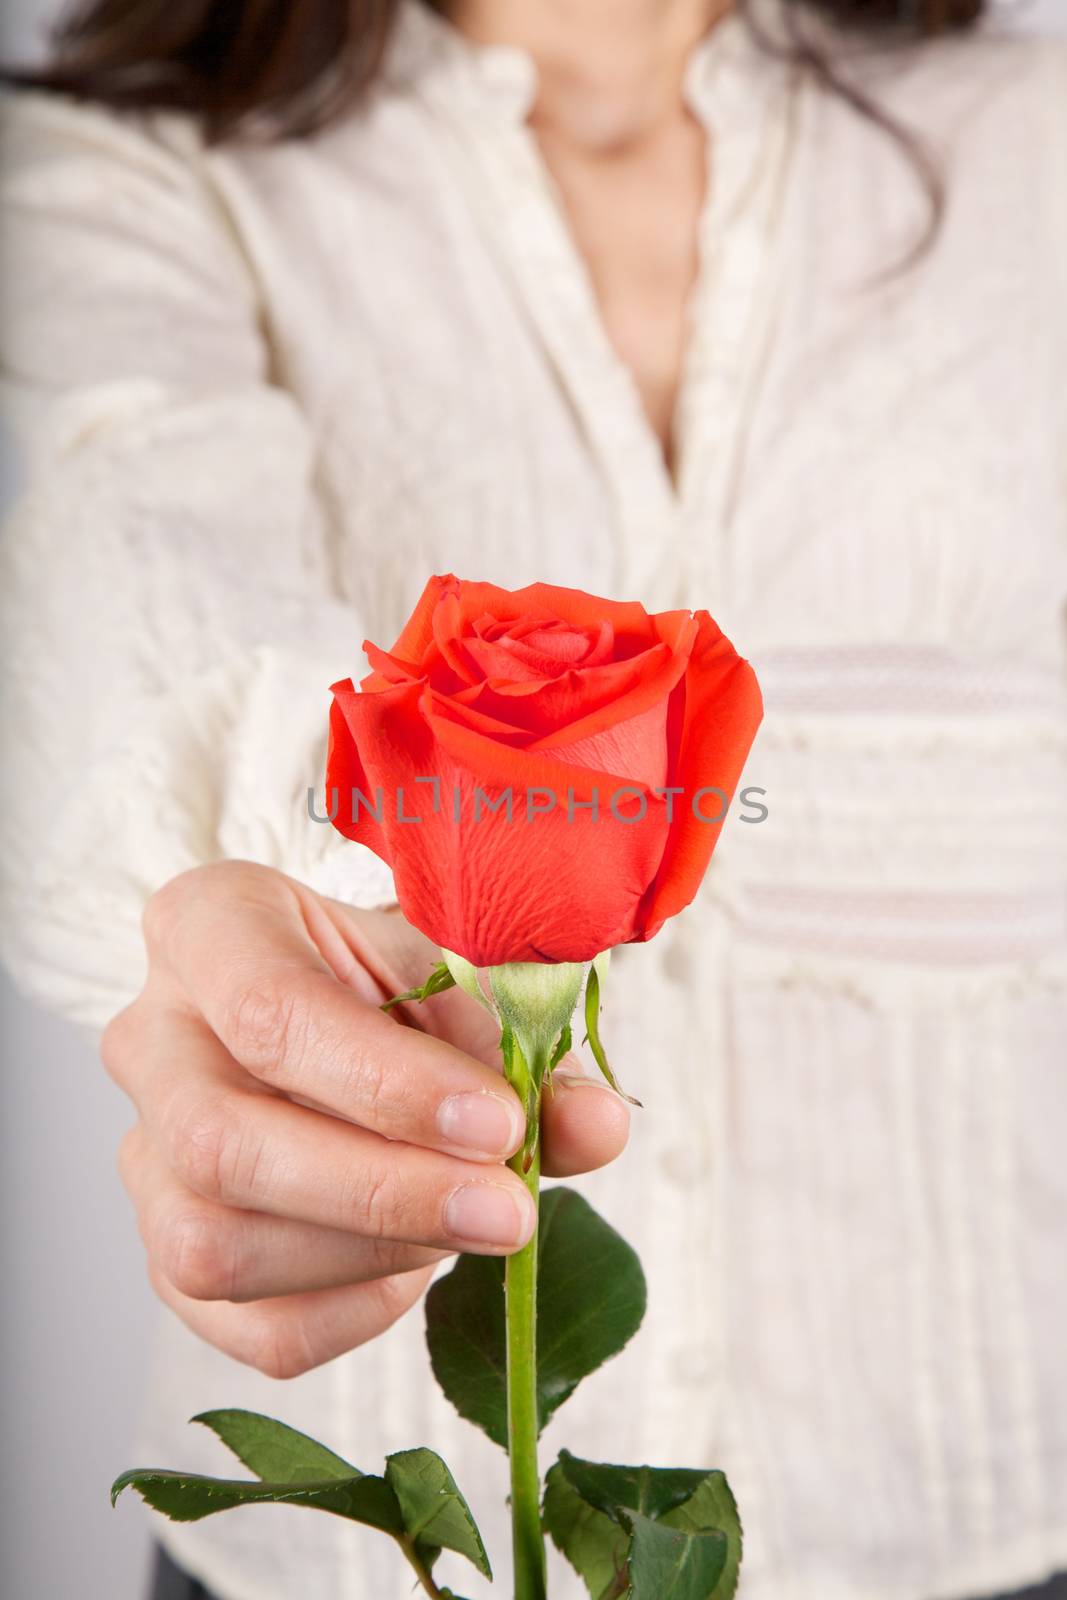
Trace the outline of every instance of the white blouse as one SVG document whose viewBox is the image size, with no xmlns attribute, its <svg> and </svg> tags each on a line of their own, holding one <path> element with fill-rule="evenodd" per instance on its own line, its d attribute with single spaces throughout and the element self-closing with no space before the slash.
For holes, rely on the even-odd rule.
<svg viewBox="0 0 1067 1600">
<path fill-rule="evenodd" d="M 363 108 L 312 140 L 208 149 L 180 116 L 123 117 L 33 96 L 5 108 L 3 345 L 10 413 L 26 438 L 28 487 L 3 548 L 6 792 L 0 812 L 6 959 L 31 993 L 96 1028 L 140 985 L 139 908 L 152 889 L 189 864 L 228 855 L 257 858 L 354 903 L 387 901 L 389 877 L 370 854 L 307 819 L 306 786 L 320 780 L 329 683 L 359 668 L 363 636 L 389 644 L 430 572 L 573 585 L 659 607 L 705 604 L 759 671 L 768 713 L 743 781 L 767 790 L 765 823 L 728 822 L 704 894 L 652 944 L 620 953 L 604 1022 L 622 1074 L 645 1100 L 628 1154 L 581 1186 L 643 1254 L 651 1307 L 642 1333 L 558 1413 L 543 1442 L 602 1460 L 725 1467 L 747 1525 L 742 1600 L 960 1600 L 1033 1582 L 1067 1561 L 1067 1173 L 1067 684 L 1067 58 L 1062 48 L 975 37 L 873 59 L 865 68 L 883 105 L 921 131 L 944 166 L 950 201 L 937 246 L 910 271 L 889 272 L 924 223 L 916 177 L 884 136 L 723 23 L 692 59 L 687 94 L 710 134 L 711 173 L 673 480 L 613 349 L 525 118 L 537 88 L 531 62 L 511 49 L 477 50 L 408 0 L 382 87 Z M 380 1341 L 286 1385 L 234 1365 L 166 1317 L 139 1458 L 225 1474 L 231 1459 L 186 1417 L 216 1404 L 276 1413 L 373 1471 L 388 1450 L 426 1442 L 446 1456 L 482 1524 L 507 1595 L 504 1457 L 449 1409 L 430 1377 L 417 1310 Z M 401 1600 L 409 1574 L 389 1542 L 339 1521 L 285 1508 L 256 1508 L 161 1532 L 175 1556 L 226 1600 Z M 578 1600 L 582 1585 L 554 1556 L 553 1600 Z M 476 1600 L 490 1591 L 456 1562 L 443 1577 Z"/>
</svg>

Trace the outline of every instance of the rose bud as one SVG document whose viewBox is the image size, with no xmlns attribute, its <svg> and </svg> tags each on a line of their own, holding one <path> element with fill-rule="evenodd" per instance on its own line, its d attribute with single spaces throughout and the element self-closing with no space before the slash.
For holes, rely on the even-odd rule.
<svg viewBox="0 0 1067 1600">
<path fill-rule="evenodd" d="M 326 805 L 338 830 L 374 850 L 393 870 L 399 904 L 408 920 L 437 943 L 481 967 L 521 961 L 583 962 L 620 943 L 646 940 L 694 898 L 763 712 L 756 676 L 705 611 L 650 614 L 639 604 L 616 602 L 541 583 L 514 592 L 447 576 L 432 578 L 391 651 L 364 643 L 372 672 L 356 689 L 350 679 L 333 685 Z"/>
</svg>

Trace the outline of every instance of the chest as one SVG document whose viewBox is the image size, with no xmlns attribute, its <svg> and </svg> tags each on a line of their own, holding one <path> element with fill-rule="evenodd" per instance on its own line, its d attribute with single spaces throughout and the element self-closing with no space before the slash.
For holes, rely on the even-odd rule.
<svg viewBox="0 0 1067 1600">
<path fill-rule="evenodd" d="M 699 261 L 686 306 L 683 368 L 674 405 L 677 458 L 670 473 L 639 379 L 641 361 L 624 359 L 633 280 L 647 270 L 675 321 L 692 246 L 691 207 L 679 194 L 668 209 L 676 228 L 662 252 L 621 212 L 613 221 L 577 204 L 571 223 L 526 142 L 484 133 L 473 139 L 406 111 L 389 126 L 332 152 L 292 152 L 240 171 L 229 198 L 263 285 L 276 374 L 309 421 L 315 483 L 334 531 L 337 585 L 369 614 L 400 622 L 427 571 L 451 569 L 510 585 L 539 579 L 643 598 L 650 606 L 705 605 L 751 649 L 911 642 L 963 651 L 1061 652 L 1067 498 L 1056 357 L 1018 286 L 1019 266 L 1002 240 L 976 275 L 972 255 L 947 238 L 927 266 L 879 290 L 841 289 L 838 236 L 816 214 L 814 169 L 780 143 L 759 143 L 756 180 L 738 153 L 723 152 L 715 203 L 700 217 Z"/>
<path fill-rule="evenodd" d="M 589 276 L 595 307 L 614 352 L 635 380 L 645 414 L 670 466 L 674 460 L 673 422 L 684 371 L 691 300 L 698 277 L 700 223 L 706 200 L 708 141 L 704 130 L 691 115 L 680 112 L 676 118 L 624 149 L 583 148 L 560 136 L 556 129 L 533 122 L 532 130 L 571 235 L 576 257 Z"/>
</svg>

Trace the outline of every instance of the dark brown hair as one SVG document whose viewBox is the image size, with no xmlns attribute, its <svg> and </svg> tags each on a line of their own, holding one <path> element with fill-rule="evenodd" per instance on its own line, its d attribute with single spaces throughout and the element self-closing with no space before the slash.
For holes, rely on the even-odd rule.
<svg viewBox="0 0 1067 1600">
<path fill-rule="evenodd" d="M 209 142 L 250 135 L 275 139 L 308 135 L 343 114 L 375 80 L 401 0 L 166 0 L 83 0 L 82 7 L 55 31 L 53 62 L 38 72 L 0 74 L 11 81 L 125 109 L 183 110 L 197 117 Z M 927 226 L 887 273 L 890 277 L 920 258 L 938 234 L 946 202 L 941 171 L 917 133 L 887 113 L 846 68 L 817 25 L 818 13 L 844 31 L 900 46 L 971 27 L 986 9 L 987 0 L 780 0 L 772 33 L 754 12 L 753 0 L 734 0 L 764 49 L 793 63 L 891 137 L 914 169 L 929 201 Z M 434 9 L 442 9 L 442 0 L 423 0 Z"/>
<path fill-rule="evenodd" d="M 7 75 L 19 81 L 124 108 L 169 108 L 195 113 L 211 141 L 254 130 L 273 137 L 300 136 L 324 125 L 344 111 L 375 79 L 400 0 L 166 0 L 90 0 L 55 32 L 53 62 L 39 73 Z M 811 13 L 821 12 L 846 28 L 869 30 L 885 38 L 918 39 L 969 26 L 985 9 L 985 0 L 781 0 L 781 30 L 762 42 L 808 69 L 826 87 L 846 97 L 860 113 L 884 123 L 919 163 L 929 187 L 932 178 L 915 139 L 886 119 L 841 68 L 810 26 Z M 748 13 L 750 0 L 737 0 L 738 10 Z"/>
</svg>

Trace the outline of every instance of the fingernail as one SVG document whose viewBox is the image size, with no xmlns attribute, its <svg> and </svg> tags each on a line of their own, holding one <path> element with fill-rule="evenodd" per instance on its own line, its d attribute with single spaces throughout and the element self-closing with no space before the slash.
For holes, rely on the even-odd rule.
<svg viewBox="0 0 1067 1600">
<path fill-rule="evenodd" d="M 475 1182 L 457 1189 L 449 1198 L 445 1207 L 445 1223 L 449 1232 L 456 1240 L 470 1243 L 515 1247 L 523 1245 L 531 1235 L 535 1224 L 535 1215 L 531 1198 L 523 1191 L 515 1192 L 498 1184 Z"/>
<path fill-rule="evenodd" d="M 522 1136 L 521 1112 L 517 1104 L 489 1091 L 463 1093 L 448 1097 L 440 1105 L 437 1115 L 438 1130 L 447 1144 L 494 1157 L 508 1154 L 518 1147 Z"/>
</svg>

